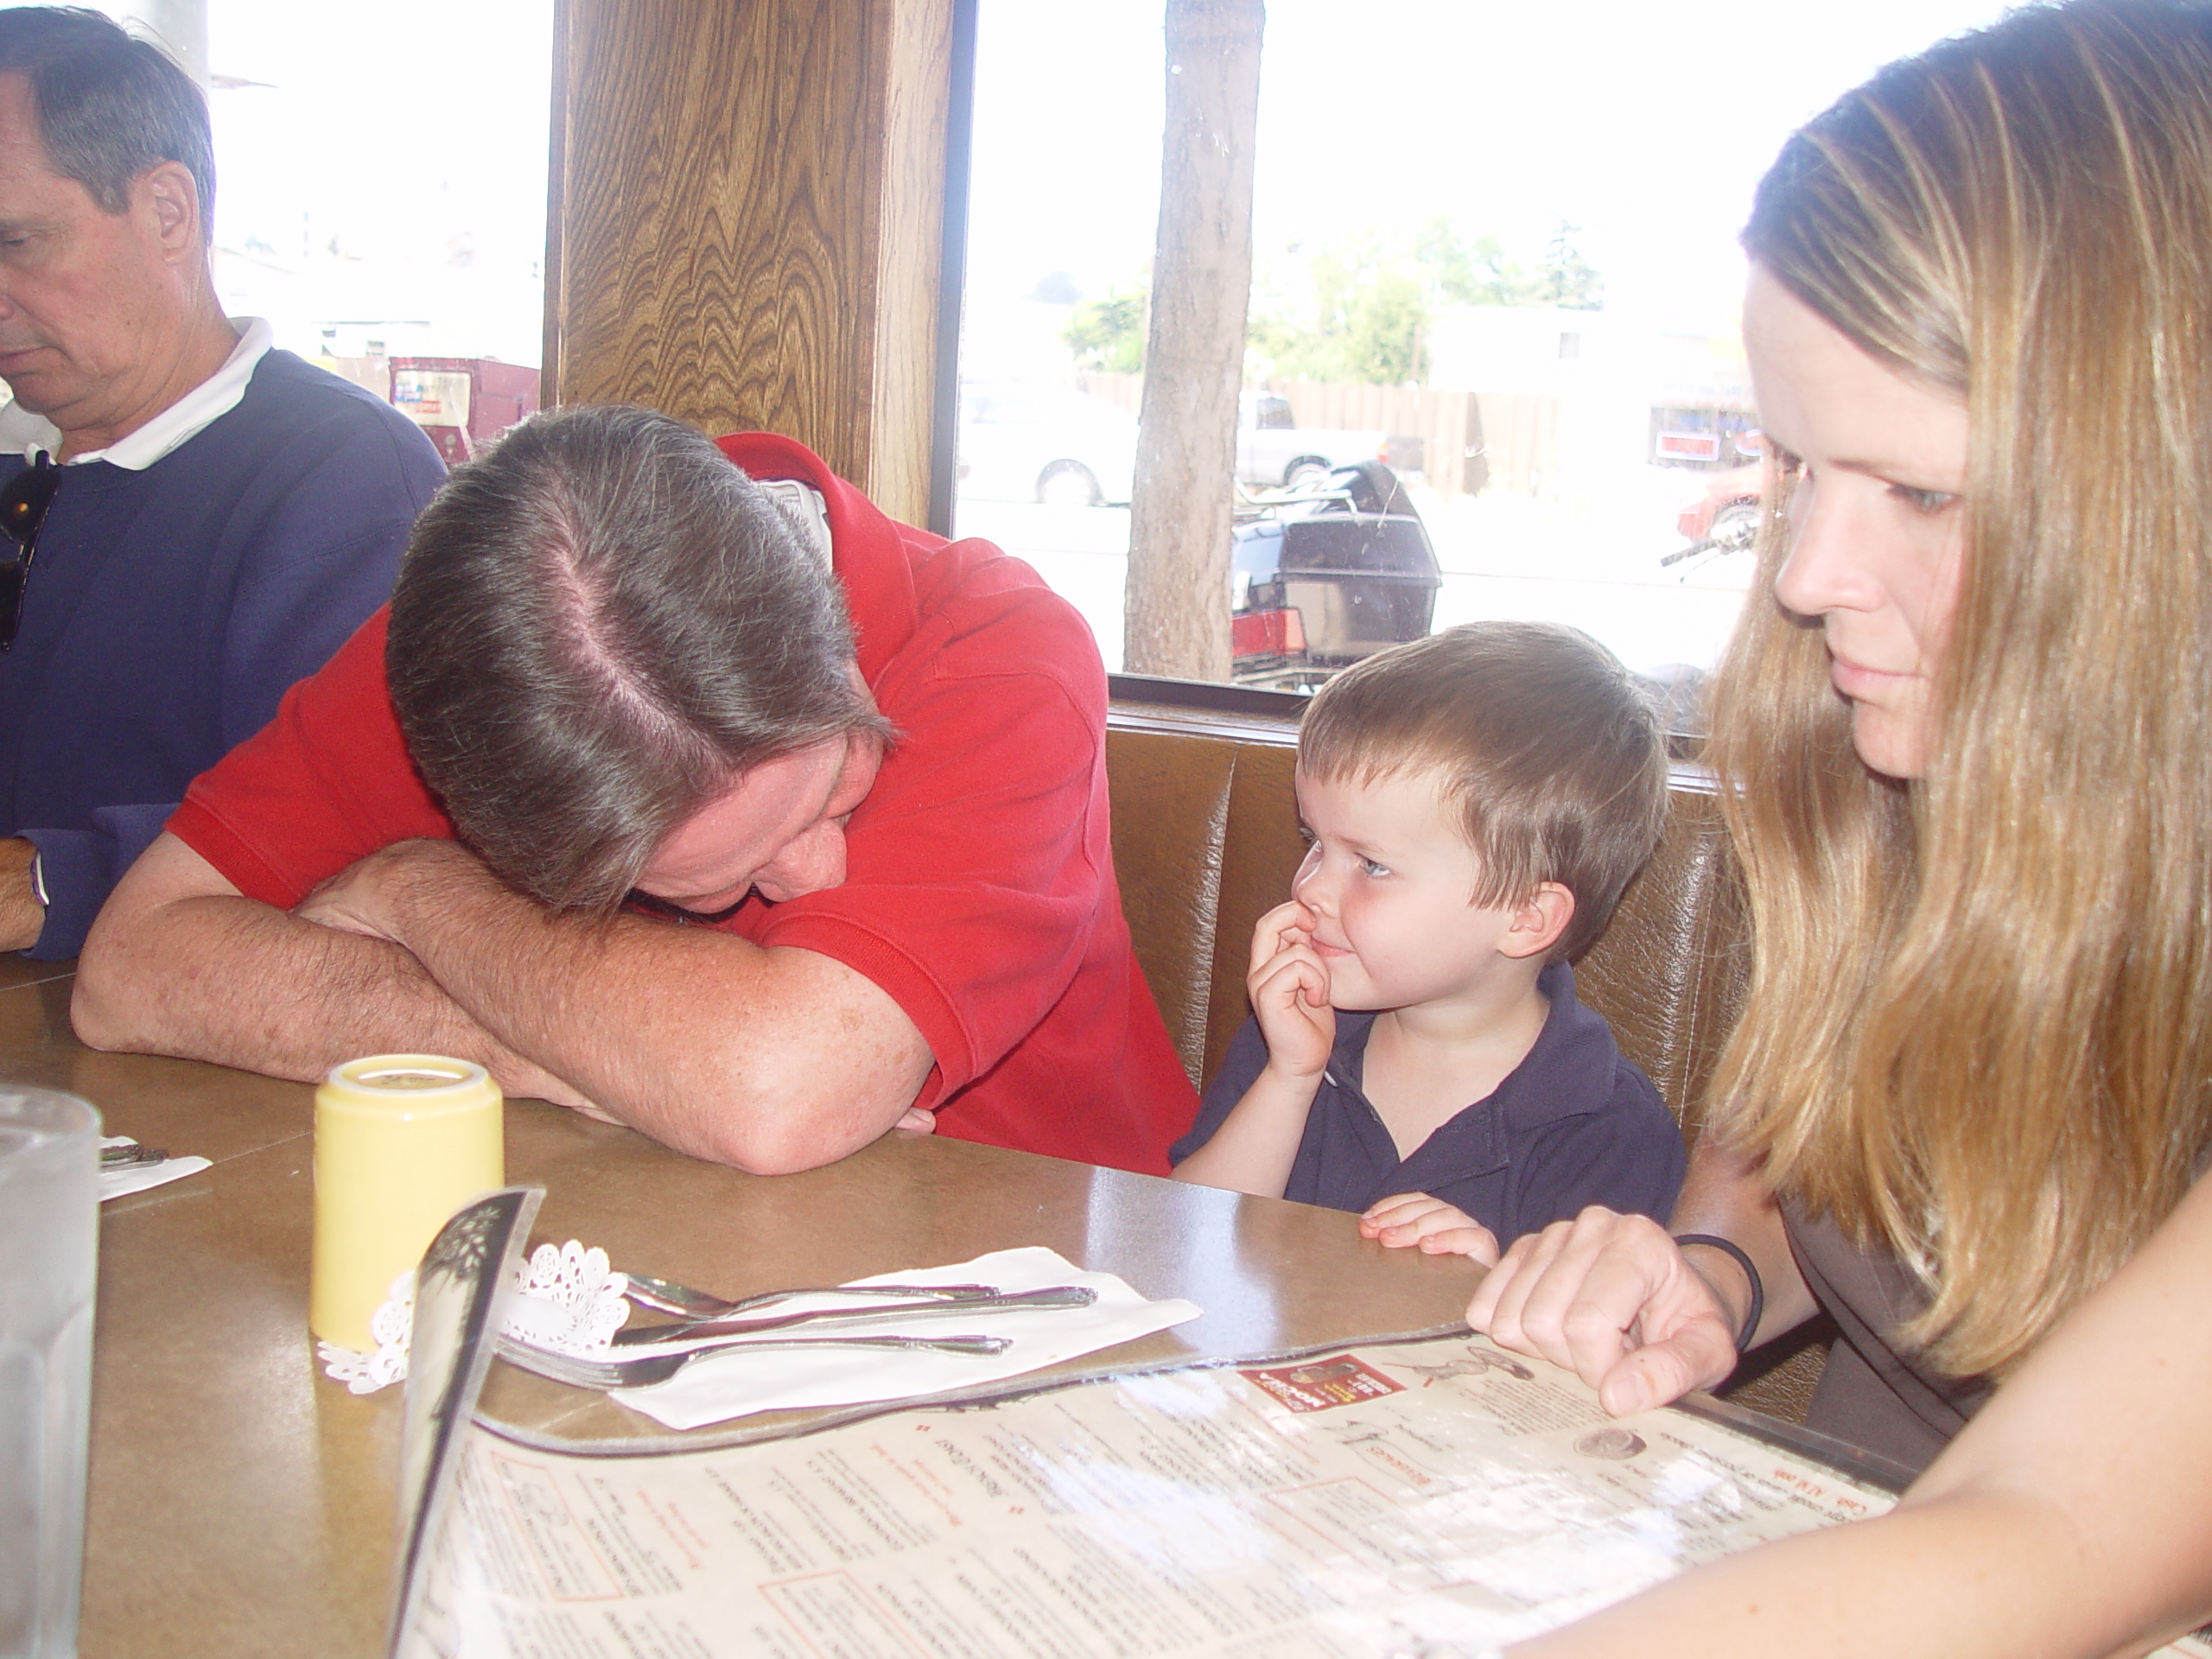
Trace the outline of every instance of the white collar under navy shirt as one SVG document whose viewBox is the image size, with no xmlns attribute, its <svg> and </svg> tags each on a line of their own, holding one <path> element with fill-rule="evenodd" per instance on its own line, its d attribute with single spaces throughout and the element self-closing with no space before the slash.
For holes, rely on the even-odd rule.
<svg viewBox="0 0 2212 1659">
<path fill-rule="evenodd" d="M 67 465 L 101 461 L 131 471 L 143 470 L 177 448 L 238 404 L 258 362 L 274 344 L 270 323 L 258 317 L 228 320 L 240 336 L 233 351 L 214 374 L 151 419 L 105 448 L 73 455 Z M 0 409 L 0 454 L 20 454 L 28 461 L 42 454 L 58 454 L 62 435 L 51 421 L 11 403 Z"/>
</svg>

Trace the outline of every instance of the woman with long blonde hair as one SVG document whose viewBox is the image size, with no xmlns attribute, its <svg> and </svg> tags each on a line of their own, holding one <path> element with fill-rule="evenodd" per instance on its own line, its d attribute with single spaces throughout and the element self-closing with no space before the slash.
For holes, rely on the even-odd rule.
<svg viewBox="0 0 2212 1659">
<path fill-rule="evenodd" d="M 1781 487 L 1764 548 L 1776 604 L 1751 607 L 1722 674 L 1713 751 L 1751 900 L 1756 956 L 1747 1002 L 1713 1085 L 1706 1132 L 1671 1230 L 1597 1211 L 1518 1242 L 1485 1281 L 1468 1316 L 1505 1344 L 1573 1366 L 1618 1414 L 1724 1382 L 1744 1350 L 1829 1310 L 1841 1328 L 1810 1421 L 1924 1471 L 1890 1516 L 1765 1548 L 1684 1578 L 1532 1647 L 1532 1653 L 2140 1653 L 2212 1616 L 2212 1189 L 2195 1179 L 2212 1144 L 2212 11 L 2153 0 L 2083 0 L 2031 10 L 1887 69 L 1796 135 L 1761 186 L 1750 226 L 1745 340 Z"/>
</svg>

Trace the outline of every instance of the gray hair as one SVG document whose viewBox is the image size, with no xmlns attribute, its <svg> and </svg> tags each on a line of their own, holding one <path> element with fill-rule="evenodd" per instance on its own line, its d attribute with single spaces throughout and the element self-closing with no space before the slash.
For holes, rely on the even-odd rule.
<svg viewBox="0 0 2212 1659">
<path fill-rule="evenodd" d="M 0 11 L 0 71 L 23 73 L 30 85 L 48 162 L 57 174 L 81 183 L 103 211 L 116 215 L 126 210 L 130 186 L 149 169 L 167 160 L 184 165 L 195 181 L 202 242 L 212 241 L 214 171 L 209 115 L 204 94 L 189 75 L 153 43 L 132 39 L 101 13 L 82 8 L 21 7 Z"/>
<path fill-rule="evenodd" d="M 785 514 L 713 442 L 676 421 L 639 408 L 577 407 L 536 415 L 453 474 L 416 524 L 392 598 L 386 667 L 393 702 L 414 760 L 464 842 L 515 888 L 556 909 L 612 912 L 668 835 L 752 766 L 844 733 L 890 733 L 853 672 L 854 642 L 840 585 Z"/>
</svg>

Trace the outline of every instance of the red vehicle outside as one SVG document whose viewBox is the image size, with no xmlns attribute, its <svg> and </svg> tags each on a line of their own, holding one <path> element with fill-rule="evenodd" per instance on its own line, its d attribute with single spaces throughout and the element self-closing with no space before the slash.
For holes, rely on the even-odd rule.
<svg viewBox="0 0 2212 1659">
<path fill-rule="evenodd" d="M 535 368 L 486 359 L 400 357 L 391 359 L 391 403 L 421 425 L 448 467 L 460 464 L 538 407 L 539 372 Z"/>
<path fill-rule="evenodd" d="M 1708 543 L 1726 552 L 1751 547 L 1757 533 L 1765 488 L 1765 462 L 1762 461 L 1707 475 L 1699 495 L 1681 510 L 1677 518 L 1678 532 L 1692 543 Z"/>
<path fill-rule="evenodd" d="M 1764 481 L 1764 463 L 1756 463 L 1709 475 L 1699 496 L 1681 510 L 1677 519 L 1678 532 L 1692 542 L 1748 540 L 1755 528 Z"/>
</svg>

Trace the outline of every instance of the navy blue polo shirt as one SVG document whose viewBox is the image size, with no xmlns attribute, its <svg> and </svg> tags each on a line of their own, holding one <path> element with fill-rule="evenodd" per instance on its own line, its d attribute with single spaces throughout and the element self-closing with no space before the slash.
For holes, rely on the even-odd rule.
<svg viewBox="0 0 2212 1659">
<path fill-rule="evenodd" d="M 1490 1095 L 1457 1113 L 1402 1160 L 1390 1134 L 1362 1090 L 1363 1058 L 1376 1014 L 1339 1011 L 1332 1057 L 1312 1107 L 1283 1198 L 1357 1212 L 1394 1194 L 1420 1192 L 1452 1204 L 1491 1230 L 1503 1245 L 1595 1203 L 1666 1221 L 1685 1174 L 1686 1153 L 1680 1130 L 1648 1077 L 1618 1050 L 1606 1021 L 1576 1000 L 1571 968 L 1559 963 L 1545 968 L 1536 984 L 1550 1005 L 1545 1024 L 1526 1058 Z M 1248 1019 L 1205 1094 L 1196 1124 L 1170 1151 L 1178 1164 L 1206 1144 L 1266 1065 L 1267 1049 L 1256 1020 Z"/>
</svg>

